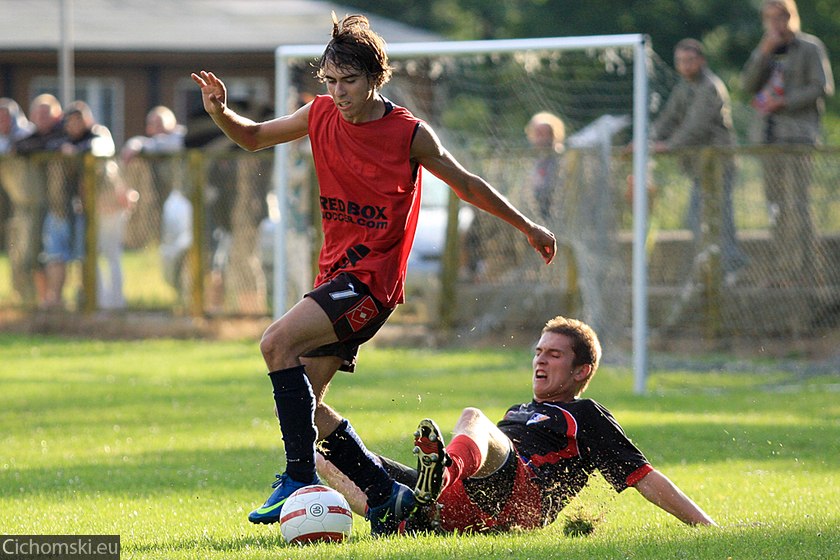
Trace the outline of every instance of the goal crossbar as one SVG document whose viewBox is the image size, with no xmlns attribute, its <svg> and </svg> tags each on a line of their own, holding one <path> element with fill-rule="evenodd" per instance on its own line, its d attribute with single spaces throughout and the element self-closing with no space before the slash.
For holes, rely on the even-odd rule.
<svg viewBox="0 0 840 560">
<path fill-rule="evenodd" d="M 632 332 L 634 391 L 638 394 L 645 393 L 648 365 L 647 348 L 648 332 L 646 243 L 648 214 L 647 188 L 648 134 L 648 110 L 647 37 L 642 34 L 621 34 L 617 35 L 466 41 L 413 42 L 387 44 L 389 58 L 402 58 L 417 56 L 485 54 L 497 54 L 521 51 L 563 50 L 599 48 L 632 48 L 634 53 L 633 100 L 633 143 L 636 148 L 633 155 L 634 190 L 633 196 L 632 291 Z M 276 75 L 275 88 L 275 104 L 277 117 L 284 115 L 289 107 L 291 79 L 289 63 L 293 60 L 318 57 L 323 53 L 323 45 L 280 45 L 275 52 Z M 277 199 L 280 223 L 275 229 L 274 250 L 275 268 L 282 267 L 286 260 L 286 246 L 285 225 L 288 221 L 287 191 L 289 182 L 288 148 L 284 143 L 275 147 L 274 188 Z M 286 310 L 287 284 L 285 273 L 274 273 L 274 316 L 279 318 Z"/>
<path fill-rule="evenodd" d="M 423 55 L 427 56 L 453 54 L 498 53 L 532 50 L 561 50 L 594 48 L 631 47 L 644 42 L 644 36 L 639 34 L 624 34 L 620 35 L 607 35 L 572 37 L 462 41 L 418 42 L 395 43 L 387 45 L 388 56 L 392 58 Z M 281 45 L 275 50 L 278 62 L 285 60 L 320 56 L 324 49 L 323 45 Z"/>
</svg>

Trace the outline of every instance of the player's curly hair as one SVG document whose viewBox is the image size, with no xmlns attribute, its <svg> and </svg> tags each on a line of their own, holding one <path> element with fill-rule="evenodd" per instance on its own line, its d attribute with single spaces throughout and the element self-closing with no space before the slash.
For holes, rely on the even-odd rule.
<svg viewBox="0 0 840 560">
<path fill-rule="evenodd" d="M 602 353 L 600 341 L 594 329 L 582 321 L 561 316 L 557 316 L 546 323 L 541 333 L 551 332 L 564 335 L 571 339 L 574 355 L 573 366 L 587 365 L 591 365 L 591 371 L 585 382 L 578 390 L 578 395 L 585 390 L 598 368 Z"/>
<path fill-rule="evenodd" d="M 340 22 L 333 11 L 333 22 L 332 38 L 326 47 L 318 63 L 317 77 L 321 80 L 325 80 L 324 71 L 326 63 L 331 63 L 340 69 L 358 71 L 365 74 L 374 88 L 379 89 L 390 79 L 393 69 L 390 65 L 385 48 L 385 40 L 371 29 L 368 19 L 362 15 L 347 15 Z"/>
</svg>

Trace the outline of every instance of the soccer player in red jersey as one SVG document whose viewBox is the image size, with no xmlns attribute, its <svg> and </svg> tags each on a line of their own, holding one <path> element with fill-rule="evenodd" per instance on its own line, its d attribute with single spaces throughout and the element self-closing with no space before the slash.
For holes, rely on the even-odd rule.
<svg viewBox="0 0 840 560">
<path fill-rule="evenodd" d="M 422 504 L 408 521 L 408 530 L 477 531 L 539 528 L 552 523 L 570 500 L 582 490 L 596 470 L 618 493 L 632 486 L 649 501 L 689 525 L 716 525 L 713 519 L 645 458 L 606 408 L 594 400 L 581 398 L 600 364 L 601 348 L 596 332 L 583 322 L 557 316 L 545 325 L 532 359 L 532 401 L 511 406 L 495 425 L 479 408 L 465 408 L 455 425 L 453 438 L 445 448 L 438 426 L 428 418 L 421 421 L 415 437 L 416 470 L 380 456 L 379 460 L 395 479 L 415 487 L 416 499 Z M 327 461 L 319 461 L 319 470 L 330 485 L 344 494 L 351 506 L 358 511 L 365 498 L 362 492 Z"/>
<path fill-rule="evenodd" d="M 332 38 L 319 61 L 318 76 L 327 86 L 328 95 L 320 95 L 291 114 L 260 123 L 247 119 L 228 108 L 225 85 L 213 72 L 201 71 L 191 76 L 200 87 L 205 109 L 222 131 L 245 150 L 253 151 L 309 136 L 318 178 L 324 240 L 314 289 L 266 329 L 259 347 L 268 368 L 286 453 L 286 472 L 278 475 L 271 496 L 248 517 L 253 523 L 275 523 L 285 499 L 297 488 L 318 482 L 315 466 L 315 441 L 334 464 L 366 493 L 372 534 L 393 534 L 416 505 L 411 489 L 394 481 L 376 461 L 347 421 L 322 401 L 331 380 L 338 369 L 353 371 L 358 347 L 376 333 L 403 298 L 407 261 L 418 219 L 422 167 L 446 182 L 461 199 L 498 217 L 520 230 L 548 264 L 556 253 L 555 235 L 521 213 L 487 182 L 464 168 L 443 146 L 429 125 L 383 97 L 379 91 L 392 73 L 382 38 L 372 31 L 365 16 L 355 15 L 333 20 Z"/>
</svg>

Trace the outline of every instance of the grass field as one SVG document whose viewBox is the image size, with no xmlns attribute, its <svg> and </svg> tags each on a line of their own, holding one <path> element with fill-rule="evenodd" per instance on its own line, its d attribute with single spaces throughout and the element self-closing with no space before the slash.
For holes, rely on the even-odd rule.
<svg viewBox="0 0 840 560">
<path fill-rule="evenodd" d="M 292 547 L 283 544 L 277 526 L 251 526 L 245 516 L 265 498 L 282 456 L 279 435 L 271 409 L 271 391 L 255 342 L 152 341 L 108 342 L 0 335 L 0 534 L 120 534 L 124 558 L 190 559 L 363 558 L 705 559 L 836 558 L 840 555 L 840 406 L 838 376 L 800 377 L 760 363 L 760 373 L 653 371 L 649 396 L 633 396 L 631 372 L 606 365 L 587 393 L 607 405 L 655 466 L 662 470 L 721 524 L 720 529 L 686 527 L 646 502 L 632 489 L 618 496 L 598 479 L 567 509 L 571 515 L 595 516 L 601 520 L 589 537 L 566 537 L 562 520 L 540 531 L 502 535 L 370 539 L 365 521 L 356 517 L 354 537 L 347 544 Z M 363 352 L 358 373 L 338 376 L 328 400 L 350 418 L 371 448 L 411 462 L 409 437 L 420 417 L 430 416 L 449 428 L 464 405 L 479 405 L 495 418 L 511 403 L 529 398 L 529 350 L 427 351 L 369 348 Z"/>
<path fill-rule="evenodd" d="M 173 308 L 178 304 L 177 292 L 165 282 L 162 274 L 158 248 L 154 246 L 141 250 L 126 251 L 123 256 L 124 291 L 126 299 L 132 308 L 148 309 Z M 8 302 L 16 300 L 11 281 L 11 267 L 8 256 L 4 253 L 0 253 L 0 302 Z M 71 307 L 75 306 L 76 294 L 81 285 L 81 271 L 78 263 L 72 263 L 68 270 L 68 276 L 63 293 L 64 299 Z"/>
</svg>

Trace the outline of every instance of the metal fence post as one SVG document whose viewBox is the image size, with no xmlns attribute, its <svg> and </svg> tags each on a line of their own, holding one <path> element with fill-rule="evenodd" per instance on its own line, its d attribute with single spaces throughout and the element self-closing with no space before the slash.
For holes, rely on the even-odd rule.
<svg viewBox="0 0 840 560">
<path fill-rule="evenodd" d="M 705 325 L 706 335 L 714 340 L 719 340 L 722 333 L 722 295 L 721 282 L 723 278 L 721 258 L 723 248 L 722 243 L 722 201 L 723 191 L 722 182 L 724 178 L 721 159 L 725 155 L 713 147 L 704 147 L 701 152 L 700 186 L 702 194 L 701 215 L 701 249 L 707 253 L 707 260 L 705 264 L 703 279 L 705 287 L 706 310 Z"/>
<path fill-rule="evenodd" d="M 82 181 L 81 190 L 82 206 L 85 223 L 85 255 L 82 261 L 82 282 L 83 298 L 82 313 L 87 314 L 93 313 L 97 308 L 97 282 L 98 240 L 97 192 L 98 186 L 97 173 L 98 159 L 89 152 L 83 155 L 82 162 Z"/>
<path fill-rule="evenodd" d="M 442 257 L 440 279 L 439 320 L 438 324 L 441 330 L 446 331 L 452 329 L 455 323 L 457 300 L 457 284 L 460 246 L 458 222 L 460 207 L 460 200 L 453 190 L 449 190 L 448 195 L 447 217 L 445 241 Z"/>
<path fill-rule="evenodd" d="M 205 268 L 203 247 L 204 243 L 205 215 L 204 194 L 206 181 L 204 152 L 200 150 L 195 149 L 190 151 L 188 157 L 190 182 L 191 187 L 189 197 L 193 210 L 193 242 L 188 253 L 190 277 L 190 294 L 189 313 L 194 317 L 200 317 L 204 315 L 204 272 Z"/>
</svg>

